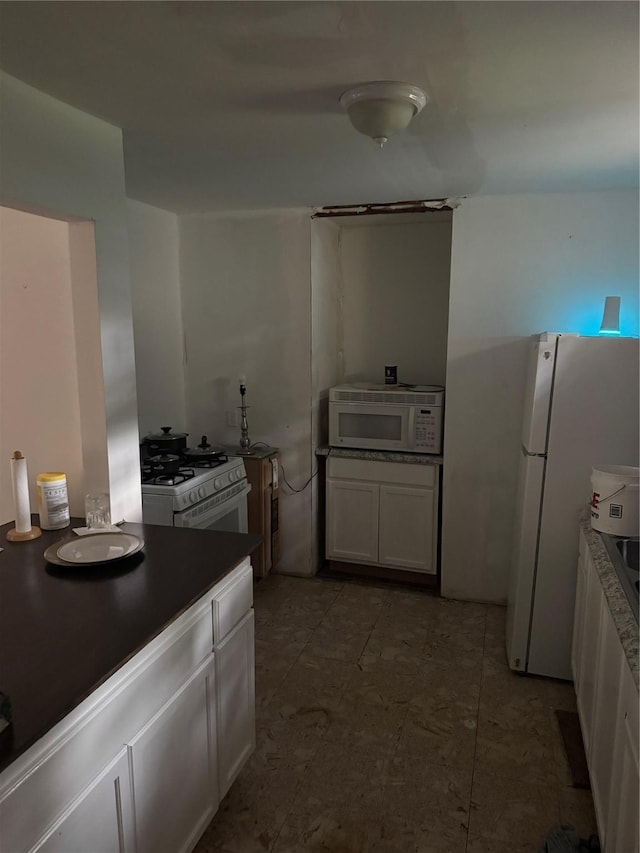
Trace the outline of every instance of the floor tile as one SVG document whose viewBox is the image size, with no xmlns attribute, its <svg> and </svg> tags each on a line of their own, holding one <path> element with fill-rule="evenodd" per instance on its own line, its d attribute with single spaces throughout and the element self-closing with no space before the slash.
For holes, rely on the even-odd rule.
<svg viewBox="0 0 640 853">
<path fill-rule="evenodd" d="M 513 730 L 498 725 L 493 721 L 480 719 L 478 725 L 475 758 L 476 767 L 507 780 L 524 780 L 542 786 L 558 786 L 558 780 L 551 737 L 537 731 Z"/>
<path fill-rule="evenodd" d="M 222 802 L 218 811 L 197 846 L 198 853 L 250 853 L 268 851 L 275 841 L 290 809 L 301 780 L 301 773 L 294 770 L 273 769 L 265 772 L 244 773 L 237 779 Z"/>
<path fill-rule="evenodd" d="M 373 843 L 372 850 L 376 853 L 390 853 L 401 850 L 422 851 L 433 851 L 437 853 L 464 853 L 467 839 L 472 773 L 472 764 L 465 768 L 458 766 L 436 766 L 415 755 L 403 755 L 396 753 L 389 766 L 389 781 L 384 793 L 381 836 Z"/>
<path fill-rule="evenodd" d="M 359 659 L 369 639 L 370 629 L 354 628 L 345 629 L 335 623 L 324 620 L 314 633 L 305 650 L 311 655 L 322 658 L 355 662 Z"/>
<path fill-rule="evenodd" d="M 327 741 L 338 743 L 344 748 L 352 746 L 368 750 L 373 754 L 389 757 L 394 755 L 407 712 L 406 704 L 381 705 L 366 703 L 359 705 L 355 702 L 346 701 L 343 696 L 343 700 L 331 722 L 326 734 Z"/>
<path fill-rule="evenodd" d="M 452 694 L 447 700 L 442 689 L 433 693 L 417 694 L 410 703 L 398 744 L 398 754 L 419 755 L 427 765 L 465 766 L 470 768 L 473 764 L 476 746 L 476 713 L 471 705 L 463 700 L 459 701 Z"/>
<path fill-rule="evenodd" d="M 469 839 L 478 837 L 501 844 L 508 842 L 514 845 L 536 844 L 540 847 L 551 828 L 558 825 L 560 818 L 560 810 L 555 789 L 548 786 L 531 784 L 525 777 L 520 781 L 480 770 L 475 766 L 470 810 Z"/>
<path fill-rule="evenodd" d="M 273 853 L 301 853 L 306 850 L 315 853 L 370 853 L 373 849 L 377 833 L 368 809 L 358 810 L 348 803 L 340 805 L 319 805 L 314 815 L 292 813 L 285 822 L 273 848 Z"/>
<path fill-rule="evenodd" d="M 574 788 L 569 785 L 560 787 L 559 803 L 560 809 L 560 819 L 562 824 L 572 826 L 581 838 L 588 838 L 592 835 L 597 835 L 598 831 L 591 790 Z"/>
</svg>

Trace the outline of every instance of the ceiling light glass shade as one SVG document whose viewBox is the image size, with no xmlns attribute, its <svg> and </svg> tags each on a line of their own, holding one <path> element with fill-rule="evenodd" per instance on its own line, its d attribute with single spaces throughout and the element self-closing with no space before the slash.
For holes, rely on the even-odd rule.
<svg viewBox="0 0 640 853">
<path fill-rule="evenodd" d="M 606 296 L 602 321 L 600 329 L 600 334 L 611 335 L 620 335 L 620 323 L 619 319 L 621 298 L 618 296 Z"/>
<path fill-rule="evenodd" d="M 345 92 L 340 96 L 340 103 L 347 111 L 352 124 L 357 131 L 369 136 L 382 147 L 391 136 L 405 129 L 415 115 L 421 111 L 427 100 L 425 93 L 415 85 L 387 81 L 381 81 L 365 84 Z"/>
</svg>

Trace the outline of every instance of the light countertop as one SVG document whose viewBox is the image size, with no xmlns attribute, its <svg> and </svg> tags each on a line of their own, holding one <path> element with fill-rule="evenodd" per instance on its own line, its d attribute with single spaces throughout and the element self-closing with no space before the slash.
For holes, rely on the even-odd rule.
<svg viewBox="0 0 640 853">
<path fill-rule="evenodd" d="M 581 518 L 581 525 L 587 541 L 590 553 L 600 580 L 608 606 L 637 687 L 639 683 L 639 644 L 638 625 L 614 567 L 599 533 L 591 528 L 590 517 L 586 512 Z"/>
<path fill-rule="evenodd" d="M 354 458 L 381 461 L 407 463 L 412 464 L 443 465 L 443 456 L 435 454 L 423 454 L 407 452 L 358 449 L 348 448 L 340 448 L 325 446 L 319 446 L 315 452 L 316 456 L 323 457 L 333 456 L 343 458 Z"/>
</svg>

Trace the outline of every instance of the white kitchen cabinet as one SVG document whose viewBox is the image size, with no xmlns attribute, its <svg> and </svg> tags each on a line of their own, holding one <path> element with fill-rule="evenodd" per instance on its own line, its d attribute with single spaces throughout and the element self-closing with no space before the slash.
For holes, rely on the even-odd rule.
<svg viewBox="0 0 640 853">
<path fill-rule="evenodd" d="M 432 573 L 436 570 L 432 557 L 434 552 L 433 544 L 434 530 L 433 524 L 424 522 L 434 518 L 434 490 L 430 488 L 419 488 L 381 484 L 379 488 L 379 545 L 378 562 L 383 565 L 401 567 L 409 570 Z"/>
<path fill-rule="evenodd" d="M 604 596 L 592 562 L 589 556 L 587 564 L 587 585 L 582 616 L 582 641 L 581 646 L 579 688 L 576 696 L 586 754 L 590 755 L 593 729 L 594 708 L 597 679 L 598 652 L 600 641 L 601 621 L 605 605 Z"/>
<path fill-rule="evenodd" d="M 14 853 L 184 853 L 193 847 L 219 805 L 219 778 L 224 778 L 226 791 L 255 746 L 254 689 L 253 572 L 247 558 L 173 622 L 0 774 L 0 851 Z M 217 708 L 222 708 L 224 736 L 218 736 Z"/>
<path fill-rule="evenodd" d="M 135 849 L 133 837 L 133 817 L 131 805 L 131 793 L 127 752 L 124 748 L 119 755 L 69 807 L 61 816 L 47 834 L 32 849 L 32 853 L 109 853 L 116 851 L 120 853 L 132 853 Z"/>
<path fill-rule="evenodd" d="M 640 802 L 639 768 L 639 710 L 638 691 L 627 663 L 623 661 L 618 705 L 617 722 L 611 772 L 612 782 L 605 848 L 606 853 L 616 853 L 620 851 L 627 853 L 638 853 L 639 845 L 638 803 Z"/>
<path fill-rule="evenodd" d="M 358 458 L 330 457 L 327 464 L 327 510 L 326 555 L 328 559 L 433 574 L 437 572 L 438 467 L 434 464 L 389 462 Z"/>
<path fill-rule="evenodd" d="M 597 570 L 589 552 L 585 534 L 581 531 L 572 657 L 577 703 L 588 766 L 601 845 L 605 853 L 639 853 L 638 821 L 639 779 L 638 742 L 639 720 L 639 693 L 627 661 Z"/>
<path fill-rule="evenodd" d="M 584 623 L 584 610 L 586 601 L 587 581 L 587 562 L 588 558 L 586 540 L 581 536 L 576 581 L 576 596 L 575 601 L 571 656 L 571 667 L 576 691 L 579 691 L 580 679 L 580 662 L 582 658 L 582 647 Z"/>
<path fill-rule="evenodd" d="M 379 486 L 374 483 L 329 478 L 327 486 L 327 556 L 336 560 L 371 563 L 378 563 L 378 527 L 379 505 Z"/>
<path fill-rule="evenodd" d="M 254 631 L 254 614 L 252 610 L 241 621 L 215 648 L 214 652 L 217 682 L 219 686 L 217 693 L 218 753 L 218 775 L 220 798 L 224 797 L 242 767 L 255 748 L 255 697 L 254 662 L 255 658 Z"/>
<path fill-rule="evenodd" d="M 134 797 L 137 853 L 157 853 L 161 851 L 182 851 L 191 849 L 217 810 L 218 797 L 216 746 L 215 685 L 215 663 L 212 654 L 152 718 L 130 743 L 129 748 Z"/>
<path fill-rule="evenodd" d="M 612 759 L 617 728 L 618 712 L 618 697 L 622 675 L 621 666 L 627 662 L 623 660 L 622 650 L 615 626 L 600 587 L 603 608 L 601 617 L 596 670 L 596 685 L 595 689 L 589 761 L 593 799 L 600 822 L 608 834 L 610 795 L 612 776 L 615 771 Z"/>
</svg>

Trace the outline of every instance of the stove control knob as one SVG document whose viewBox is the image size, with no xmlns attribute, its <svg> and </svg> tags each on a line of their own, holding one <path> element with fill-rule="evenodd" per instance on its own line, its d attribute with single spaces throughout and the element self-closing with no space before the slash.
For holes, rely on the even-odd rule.
<svg viewBox="0 0 640 853">
<path fill-rule="evenodd" d="M 189 492 L 189 501 L 193 503 L 194 503 L 198 500 L 197 494 L 195 490 L 193 490 Z"/>
<path fill-rule="evenodd" d="M 214 485 L 216 489 L 220 489 L 222 487 L 223 483 L 221 478 L 216 478 L 214 481 Z"/>
<path fill-rule="evenodd" d="M 233 474 L 231 471 L 228 475 L 228 481 L 230 484 L 233 483 Z"/>
<path fill-rule="evenodd" d="M 198 492 L 199 497 L 203 499 L 207 497 L 206 489 L 204 485 L 199 487 Z"/>
<path fill-rule="evenodd" d="M 241 469 L 237 469 L 235 473 L 236 480 L 238 480 L 242 479 L 243 475 L 243 473 Z"/>
</svg>

